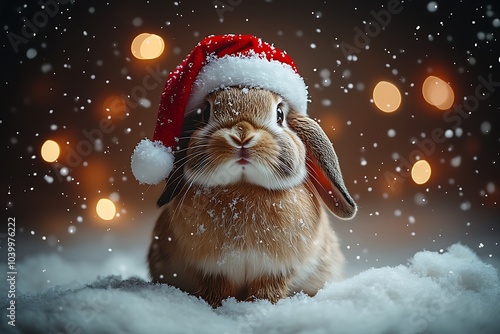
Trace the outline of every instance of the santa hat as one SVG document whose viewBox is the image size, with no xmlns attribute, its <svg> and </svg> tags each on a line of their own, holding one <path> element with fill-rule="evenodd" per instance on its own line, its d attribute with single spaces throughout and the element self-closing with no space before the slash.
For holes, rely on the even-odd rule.
<svg viewBox="0 0 500 334">
<path fill-rule="evenodd" d="M 283 96 L 294 110 L 306 114 L 307 110 L 307 88 L 293 61 L 285 52 L 280 50 L 256 37 L 249 35 L 222 35 L 220 36 L 210 36 L 202 40 L 176 69 L 169 74 L 160 103 L 154 135 L 152 140 L 144 139 L 137 144 L 131 159 L 131 165 L 133 174 L 140 183 L 156 184 L 167 177 L 173 169 L 174 158 L 173 153 L 176 149 L 178 139 L 181 134 L 185 114 L 198 108 L 203 102 L 207 94 L 219 89 L 230 86 L 255 87 L 269 90 Z"/>
</svg>

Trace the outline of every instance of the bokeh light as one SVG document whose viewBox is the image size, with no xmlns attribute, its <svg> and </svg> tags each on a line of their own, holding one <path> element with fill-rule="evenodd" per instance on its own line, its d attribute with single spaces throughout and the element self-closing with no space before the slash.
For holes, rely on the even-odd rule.
<svg viewBox="0 0 500 334">
<path fill-rule="evenodd" d="M 106 98 L 103 103 L 103 108 L 106 116 L 122 117 L 126 113 L 127 109 L 126 101 L 121 97 L 119 96 L 113 95 Z"/>
<path fill-rule="evenodd" d="M 131 47 L 132 54 L 139 59 L 153 59 L 159 57 L 163 53 L 165 46 L 163 39 L 159 36 L 155 34 L 146 33 L 142 33 L 136 36 L 132 42 Z"/>
<path fill-rule="evenodd" d="M 423 184 L 427 182 L 430 178 L 431 174 L 431 167 L 429 163 L 425 160 L 418 160 L 413 166 L 411 171 L 411 175 L 413 180 L 416 184 Z"/>
<path fill-rule="evenodd" d="M 373 99 L 376 106 L 382 111 L 388 113 L 393 112 L 398 109 L 401 103 L 401 95 L 398 88 L 393 84 L 389 82 L 385 81 L 380 81 L 375 87 L 373 91 Z"/>
<path fill-rule="evenodd" d="M 96 211 L 99 217 L 104 220 L 112 220 L 115 216 L 116 212 L 116 208 L 114 203 L 110 200 L 106 198 L 101 198 L 98 202 L 96 206 Z"/>
<path fill-rule="evenodd" d="M 56 141 L 50 140 L 46 140 L 48 141 L 45 141 L 41 148 L 41 155 L 44 160 L 49 163 L 53 162 L 57 160 L 60 154 L 60 150 L 59 146 Z"/>
<path fill-rule="evenodd" d="M 446 110 L 450 108 L 453 104 L 454 100 L 454 94 L 453 90 L 449 84 L 443 80 L 438 77 L 434 76 L 428 76 L 425 80 L 422 86 L 422 93 L 424 98 L 429 104 L 434 106 L 441 110 Z"/>
</svg>

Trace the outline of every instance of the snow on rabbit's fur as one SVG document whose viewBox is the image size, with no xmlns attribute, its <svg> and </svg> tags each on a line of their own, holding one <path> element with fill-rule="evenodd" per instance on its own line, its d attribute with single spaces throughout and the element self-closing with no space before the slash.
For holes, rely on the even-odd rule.
<svg viewBox="0 0 500 334">
<path fill-rule="evenodd" d="M 500 332 L 500 282 L 495 268 L 483 262 L 466 246 L 454 244 L 443 254 L 426 251 L 417 252 L 407 265 L 369 269 L 343 281 L 326 285 L 314 298 L 301 294 L 281 300 L 274 305 L 266 301 L 238 302 L 233 299 L 226 300 L 221 307 L 213 309 L 202 300 L 186 294 L 170 286 L 150 283 L 145 276 L 145 269 L 140 273 L 142 277 L 101 276 L 110 273 L 117 262 L 109 263 L 105 266 L 69 262 L 58 256 L 39 255 L 18 264 L 18 272 L 32 273 L 18 280 L 16 327 L 9 326 L 4 318 L 1 323 L 1 333 L 294 333 L 496 333 Z M 59 285 L 44 292 L 41 288 L 47 276 L 37 274 L 42 267 L 50 267 L 52 272 L 58 272 L 61 276 L 55 278 Z M 130 267 L 137 268 L 143 266 L 139 260 Z M 74 281 L 80 276 L 83 282 Z"/>
</svg>

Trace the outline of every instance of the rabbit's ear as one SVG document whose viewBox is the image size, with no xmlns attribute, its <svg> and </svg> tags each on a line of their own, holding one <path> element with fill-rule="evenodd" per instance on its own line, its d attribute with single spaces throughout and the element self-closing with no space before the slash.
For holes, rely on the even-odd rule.
<svg viewBox="0 0 500 334">
<path fill-rule="evenodd" d="M 316 190 L 330 211 L 340 218 L 347 219 L 353 218 L 357 210 L 356 204 L 346 189 L 341 173 L 337 156 L 329 139 L 319 125 L 313 120 L 307 116 L 291 110 L 288 115 L 287 120 L 288 126 L 294 131 L 304 144 L 306 148 L 308 177 L 314 186 Z"/>
<path fill-rule="evenodd" d="M 192 133 L 199 127 L 202 122 L 201 117 L 203 116 L 196 110 L 195 110 L 186 114 L 183 124 L 183 130 L 178 142 L 178 148 L 174 152 L 175 159 L 174 162 L 174 170 L 167 178 L 164 190 L 157 202 L 157 206 L 160 207 L 168 203 L 179 194 L 179 193 L 185 186 L 184 171 L 183 167 L 186 161 L 187 150 Z"/>
<path fill-rule="evenodd" d="M 177 154 L 175 158 L 174 165 L 174 170 L 166 180 L 166 184 L 164 189 L 160 197 L 157 201 L 157 206 L 160 207 L 164 205 L 169 203 L 174 197 L 178 195 L 178 194 L 185 185 L 183 174 L 183 169 L 180 165 L 179 161 L 184 161 Z M 183 155 L 185 156 L 185 152 Z"/>
</svg>

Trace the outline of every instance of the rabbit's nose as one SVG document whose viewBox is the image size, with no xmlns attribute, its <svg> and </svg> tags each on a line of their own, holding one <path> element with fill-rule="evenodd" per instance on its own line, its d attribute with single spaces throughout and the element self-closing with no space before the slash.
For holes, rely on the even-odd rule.
<svg viewBox="0 0 500 334">
<path fill-rule="evenodd" d="M 230 135 L 231 140 L 232 140 L 239 146 L 243 146 L 251 141 L 254 136 L 255 129 L 249 122 L 243 121 L 236 124 L 232 127 L 232 132 Z"/>
<path fill-rule="evenodd" d="M 237 135 L 233 134 L 229 134 L 229 138 L 235 146 L 242 148 L 246 148 L 254 138 L 254 135 L 252 134 L 248 135 L 244 137 L 241 137 Z"/>
</svg>

